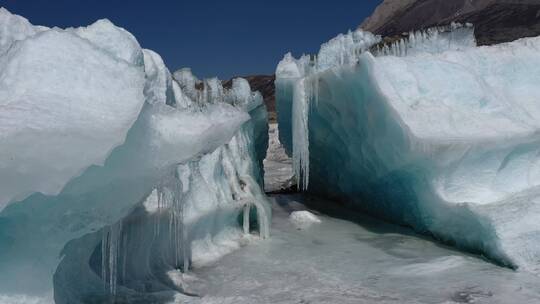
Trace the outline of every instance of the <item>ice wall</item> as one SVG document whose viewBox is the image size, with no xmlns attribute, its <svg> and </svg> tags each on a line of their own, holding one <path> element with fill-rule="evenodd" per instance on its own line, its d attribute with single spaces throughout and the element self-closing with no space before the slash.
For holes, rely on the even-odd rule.
<svg viewBox="0 0 540 304">
<path fill-rule="evenodd" d="M 153 261 L 158 256 L 166 257 L 167 266 L 150 268 L 156 278 L 143 283 L 158 282 L 166 273 L 160 270 L 188 270 L 191 262 L 210 261 L 227 252 L 227 248 L 246 239 L 254 229 L 264 238 L 268 236 L 269 211 L 261 188 L 263 147 L 255 148 L 267 135 L 267 113 L 259 93 L 252 93 L 246 80 L 236 79 L 231 90 L 225 90 L 217 79 L 199 81 L 189 73 L 184 79 L 175 79 L 167 69 L 159 55 L 149 50 L 143 50 L 131 34 L 106 20 L 101 20 L 87 27 L 65 29 L 34 27 L 25 19 L 0 8 L 0 147 L 0 288 L 1 301 L 11 303 L 37 301 L 68 303 L 86 302 L 77 293 L 104 295 L 108 301 L 137 291 L 146 296 L 145 290 L 125 281 L 135 282 L 148 273 L 144 267 L 139 273 L 136 266 Z M 169 293 L 182 291 L 181 286 L 168 288 Z M 56 271 L 55 290 L 53 295 L 53 275 Z M 186 83 L 185 79 L 193 81 L 193 87 Z M 98 251 L 100 263 L 94 261 Z M 92 267 L 88 273 L 80 268 Z M 159 234 L 155 242 L 149 238 Z M 100 284 L 91 284 L 96 277 Z M 119 268 L 129 261 L 130 266 Z M 143 231 L 136 227 L 150 228 Z"/>
<path fill-rule="evenodd" d="M 374 45 L 380 42 L 381 37 L 360 30 L 339 35 L 322 45 L 317 56 L 303 55 L 297 60 L 289 53 L 285 55 L 283 59 L 278 65 L 276 71 L 276 105 L 278 113 L 279 137 L 286 151 L 293 159 L 293 165 L 298 187 L 305 190 L 309 182 L 309 134 L 307 130 L 310 109 L 309 105 L 312 100 L 316 103 L 319 82 L 317 76 L 319 72 L 338 66 L 354 66 L 358 61 L 360 55 Z"/>
<path fill-rule="evenodd" d="M 279 105 L 287 104 L 294 109 L 297 102 L 307 104 L 308 119 L 292 116 L 287 111 L 279 112 L 280 120 L 295 126 L 294 120 L 308 120 L 308 127 L 285 134 L 284 143 L 295 149 L 296 133 L 304 133 L 299 141 L 308 136 L 308 156 L 301 163 L 309 163 L 308 191 L 347 202 L 372 214 L 415 229 L 462 248 L 483 254 L 502 264 L 539 273 L 540 241 L 539 207 L 537 189 L 540 182 L 538 154 L 540 150 L 539 129 L 540 38 L 532 38 L 490 47 L 475 47 L 471 45 L 472 29 L 458 28 L 457 34 L 429 35 L 425 43 L 410 40 L 394 43 L 392 48 L 370 47 L 371 51 L 359 55 L 356 64 L 336 64 L 331 68 L 313 70 L 292 81 L 283 67 L 290 71 L 299 63 L 287 55 L 277 68 Z M 298 93 L 300 82 L 316 82 L 317 90 Z M 311 99 L 295 97 L 303 94 L 311 95 Z M 445 43 L 449 50 L 441 48 Z"/>
<path fill-rule="evenodd" d="M 35 29 L 21 17 L 12 15 L 3 8 L 0 12 L 1 26 L 7 34 L 2 37 L 3 53 L 0 49 L 0 130 L 1 134 L 0 165 L 0 211 L 13 199 L 22 199 L 30 193 L 57 194 L 70 179 L 82 173 L 85 168 L 91 165 L 101 165 L 114 147 L 122 143 L 129 129 L 136 119 L 144 103 L 144 94 L 138 89 L 145 83 L 142 51 L 134 37 L 104 20 L 99 21 L 85 29 L 65 30 L 54 29 L 48 30 Z M 99 37 L 106 28 L 119 44 L 91 42 L 95 37 Z M 75 33 L 85 33 L 81 37 Z"/>
</svg>

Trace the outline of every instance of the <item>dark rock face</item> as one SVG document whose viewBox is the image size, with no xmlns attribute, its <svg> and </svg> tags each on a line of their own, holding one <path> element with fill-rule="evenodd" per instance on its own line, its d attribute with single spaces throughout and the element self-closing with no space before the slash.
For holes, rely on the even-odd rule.
<svg viewBox="0 0 540 304">
<path fill-rule="evenodd" d="M 512 41 L 520 38 L 540 35 L 540 0 L 414 0 L 385 0 L 376 10 L 373 15 L 365 20 L 360 27 L 366 30 L 385 36 L 395 36 L 412 30 L 416 30 L 438 25 L 446 25 L 452 22 L 469 22 L 475 24 L 475 34 L 479 45 L 488 45 Z"/>
<path fill-rule="evenodd" d="M 248 81 L 251 87 L 251 91 L 259 91 L 263 97 L 265 103 L 268 111 L 270 121 L 273 122 L 276 120 L 275 92 L 275 87 L 274 83 L 275 79 L 275 75 L 252 75 L 241 77 Z M 223 83 L 224 87 L 230 87 L 232 84 L 232 79 Z"/>
<path fill-rule="evenodd" d="M 457 20 L 470 22 L 474 24 L 477 41 L 480 45 L 488 45 L 511 41 L 525 37 L 532 37 L 540 35 L 540 0 L 539 3 L 534 5 L 506 4 L 500 4 L 496 3 L 481 11 L 470 13 Z"/>
</svg>

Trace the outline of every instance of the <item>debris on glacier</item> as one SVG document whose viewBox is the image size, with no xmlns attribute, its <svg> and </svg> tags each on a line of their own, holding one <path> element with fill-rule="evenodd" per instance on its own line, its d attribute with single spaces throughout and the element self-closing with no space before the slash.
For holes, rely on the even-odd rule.
<svg viewBox="0 0 540 304">
<path fill-rule="evenodd" d="M 407 225 L 457 247 L 482 254 L 501 264 L 540 274 L 540 197 L 538 191 L 540 184 L 540 140 L 538 136 L 540 129 L 540 51 L 540 37 L 523 39 L 510 43 L 486 47 L 476 47 L 471 25 L 452 25 L 409 34 L 406 38 L 387 44 L 369 33 L 359 31 L 340 36 L 323 45 L 318 55 L 295 59 L 288 53 L 277 67 L 276 93 L 281 142 L 294 160 L 295 172 L 303 187 L 310 192 L 346 202 L 374 215 L 401 224 Z M 337 43 L 345 38 L 353 43 Z"/>
</svg>

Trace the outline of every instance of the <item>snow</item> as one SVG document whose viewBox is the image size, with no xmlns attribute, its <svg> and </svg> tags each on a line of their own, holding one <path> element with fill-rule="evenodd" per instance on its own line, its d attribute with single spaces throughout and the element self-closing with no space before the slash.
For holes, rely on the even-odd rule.
<svg viewBox="0 0 540 304">
<path fill-rule="evenodd" d="M 300 177 L 305 179 L 308 171 L 309 193 L 337 198 L 379 217 L 406 225 L 463 249 L 482 253 L 501 264 L 539 273 L 540 242 L 540 223 L 533 219 L 538 217 L 539 154 L 540 108 L 537 98 L 540 94 L 540 37 L 529 38 L 490 47 L 475 47 L 471 28 L 454 25 L 448 29 L 440 28 L 412 34 L 388 48 L 386 53 L 377 48 L 359 54 L 355 64 L 345 60 L 325 69 L 312 68 L 297 78 L 277 75 L 277 99 L 281 141 L 292 155 L 300 155 Z M 289 64 L 299 62 L 286 56 L 283 62 Z M 307 66 L 318 67 L 316 59 Z"/>
<path fill-rule="evenodd" d="M 289 217 L 290 221 L 300 230 L 308 229 L 311 225 L 319 223 L 321 223 L 321 221 L 317 216 L 310 212 L 305 210 L 303 211 L 293 211 Z"/>
</svg>

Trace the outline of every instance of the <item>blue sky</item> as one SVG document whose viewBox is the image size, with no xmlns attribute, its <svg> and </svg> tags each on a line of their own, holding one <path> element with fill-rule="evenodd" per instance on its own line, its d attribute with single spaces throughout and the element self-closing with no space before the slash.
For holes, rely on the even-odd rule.
<svg viewBox="0 0 540 304">
<path fill-rule="evenodd" d="M 144 1 L 135 0 L 129 1 L 105 0 L 81 1 L 73 0 L 0 0 L 0 4 L 12 12 L 26 17 L 34 24 L 63 27 L 87 25 L 98 19 L 107 18 L 117 25 L 125 28 L 136 36 L 142 47 L 154 50 L 161 55 L 170 70 L 188 66 L 200 77 L 218 76 L 222 79 L 253 74 L 272 74 L 277 63 L 287 51 L 291 51 L 295 55 L 316 52 L 321 43 L 348 29 L 354 29 L 369 15 L 381 0 L 336 0 L 316 1 L 294 0 L 284 1 L 242 0 L 220 1 L 205 0 L 187 1 L 182 0 Z"/>
</svg>

